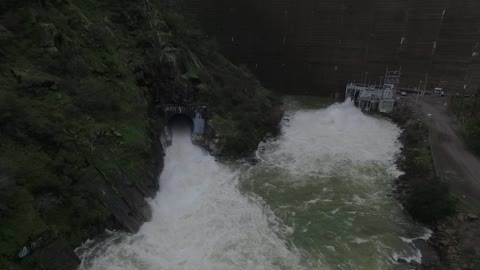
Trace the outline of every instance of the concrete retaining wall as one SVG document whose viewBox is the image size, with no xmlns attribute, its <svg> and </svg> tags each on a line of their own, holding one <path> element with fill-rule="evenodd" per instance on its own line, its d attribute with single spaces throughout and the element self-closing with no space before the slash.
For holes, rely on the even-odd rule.
<svg viewBox="0 0 480 270">
<path fill-rule="evenodd" d="M 275 0 L 182 0 L 176 2 L 190 18 L 197 17 L 208 33 L 215 36 L 228 56 L 237 63 L 245 63 L 259 76 L 265 85 L 277 90 L 292 91 L 315 94 L 343 91 L 347 80 L 363 80 L 368 71 L 367 81 L 377 82 L 383 74 L 387 65 L 401 67 L 403 72 L 402 86 L 417 86 L 420 80 L 425 80 L 425 75 L 428 71 L 433 86 L 442 80 L 448 80 L 451 88 L 463 85 L 465 77 L 471 85 L 473 80 L 480 80 L 480 61 L 472 56 L 472 49 L 480 39 L 480 1 L 475 0 Z"/>
</svg>

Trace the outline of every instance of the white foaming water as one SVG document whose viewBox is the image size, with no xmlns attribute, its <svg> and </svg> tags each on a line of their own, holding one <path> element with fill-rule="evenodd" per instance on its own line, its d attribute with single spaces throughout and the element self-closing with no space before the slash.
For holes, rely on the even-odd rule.
<svg viewBox="0 0 480 270">
<path fill-rule="evenodd" d="M 189 135 L 175 134 L 172 146 L 167 149 L 164 170 L 160 178 L 161 191 L 151 203 L 153 214 L 152 221 L 145 224 L 136 235 L 116 235 L 96 246 L 77 250 L 83 258 L 81 269 L 100 270 L 118 270 L 203 269 L 207 270 L 248 269 L 303 269 L 300 265 L 300 255 L 290 250 L 281 236 L 287 229 L 282 227 L 271 211 L 256 198 L 241 194 L 237 187 L 238 175 L 220 164 L 199 148 L 191 144 Z"/>
<path fill-rule="evenodd" d="M 260 148 L 259 157 L 266 162 L 288 170 L 293 175 L 297 174 L 301 175 L 310 174 L 317 176 L 329 176 L 343 172 L 348 172 L 345 168 L 358 163 L 380 163 L 384 165 L 388 165 L 391 172 L 395 172 L 394 159 L 400 148 L 400 144 L 397 140 L 401 130 L 391 122 L 365 115 L 361 113 L 349 102 L 335 104 L 323 110 L 312 110 L 292 112 L 286 120 L 282 136 L 276 141 L 264 143 Z"/>
<path fill-rule="evenodd" d="M 434 232 L 427 228 L 425 228 L 425 233 L 422 235 L 418 237 L 412 238 L 400 237 L 400 239 L 406 243 L 413 243 L 413 241 L 418 240 L 423 240 L 425 241 L 431 238 Z"/>
<path fill-rule="evenodd" d="M 199 148 L 191 144 L 189 136 L 175 133 L 173 144 L 167 151 L 164 170 L 160 178 L 160 191 L 152 202 L 153 220 L 145 224 L 137 234 L 130 235 L 115 233 L 104 242 L 87 244 L 77 251 L 83 259 L 81 270 L 161 270 L 180 269 L 184 270 L 273 269 L 369 269 L 373 270 L 408 269 L 398 264 L 399 259 L 409 262 L 421 260 L 421 254 L 409 240 L 429 237 L 423 229 L 405 219 L 396 201 L 387 195 L 391 189 L 391 182 L 397 173 L 393 160 L 400 148 L 398 139 L 400 128 L 388 121 L 362 114 L 351 103 L 342 103 L 320 110 L 304 110 L 289 112 L 282 128 L 282 134 L 278 139 L 260 144 L 257 156 L 263 161 L 247 170 L 241 166 L 238 173 L 219 163 Z"/>
<path fill-rule="evenodd" d="M 319 258 L 323 264 L 335 269 L 369 269 L 373 270 L 408 269 L 408 265 L 399 262 L 421 262 L 421 253 L 413 244 L 403 241 L 409 237 L 421 238 L 424 230 L 404 216 L 398 203 L 390 195 L 392 191 L 392 181 L 400 174 L 395 165 L 395 157 L 400 151 L 401 145 L 398 140 L 401 130 L 394 124 L 386 119 L 363 114 L 349 102 L 336 104 L 320 110 L 302 110 L 287 112 L 280 138 L 262 143 L 256 155 L 262 162 L 250 170 L 246 181 L 261 195 L 284 222 L 294 228 L 293 237 L 299 248 L 304 248 L 313 256 Z"/>
</svg>

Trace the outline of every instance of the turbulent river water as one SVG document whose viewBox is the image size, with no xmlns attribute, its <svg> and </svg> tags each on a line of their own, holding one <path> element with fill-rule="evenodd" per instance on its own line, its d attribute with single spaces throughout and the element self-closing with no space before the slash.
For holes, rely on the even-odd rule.
<svg viewBox="0 0 480 270">
<path fill-rule="evenodd" d="M 394 157 L 399 151 L 399 128 L 387 120 L 364 115 L 348 102 L 321 109 L 297 109 L 288 111 L 283 123 L 281 135 L 277 138 L 260 144 L 257 152 L 258 164 L 252 165 L 239 163 L 221 164 L 203 150 L 191 144 L 189 137 L 183 133 L 175 133 L 172 146 L 167 149 L 164 171 L 160 177 L 161 190 L 151 202 L 154 217 L 134 235 L 114 233 L 102 241 L 89 242 L 76 250 L 82 260 L 81 270 L 124 270 L 197 269 L 201 270 L 256 269 L 363 269 L 368 270 L 409 269 L 407 262 L 421 260 L 421 254 L 412 243 L 412 239 L 428 237 L 429 232 L 414 223 L 404 215 L 399 204 L 392 196 L 392 182 L 399 173 L 394 166 Z"/>
</svg>

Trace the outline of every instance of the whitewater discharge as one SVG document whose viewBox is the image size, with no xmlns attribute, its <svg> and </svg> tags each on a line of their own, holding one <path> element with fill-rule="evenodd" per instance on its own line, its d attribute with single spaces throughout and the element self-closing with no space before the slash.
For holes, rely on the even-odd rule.
<svg viewBox="0 0 480 270">
<path fill-rule="evenodd" d="M 385 199 L 391 179 L 400 173 L 394 167 L 394 158 L 401 148 L 397 140 L 400 129 L 388 121 L 364 115 L 349 103 L 331 105 L 326 109 L 288 112 L 283 124 L 282 135 L 277 139 L 260 144 L 257 154 L 260 163 L 250 168 L 226 166 L 218 162 L 205 151 L 191 143 L 189 134 L 174 131 L 173 145 L 166 150 L 165 166 L 160 178 L 160 192 L 150 202 L 153 213 L 151 221 L 144 224 L 137 234 L 113 233 L 102 241 L 89 241 L 76 250 L 82 259 L 81 270 L 169 270 L 288 269 L 404 269 L 397 260 L 421 262 L 421 253 L 414 247 L 412 239 L 421 238 L 421 230 L 399 217 L 401 212 L 393 199 Z M 367 217 L 378 211 L 394 212 L 381 217 L 371 216 L 380 226 L 375 227 Z M 301 181 L 311 184 L 304 184 L 305 189 L 290 184 Z M 419 234 L 406 234 L 413 229 Z M 362 180 L 369 182 L 357 187 Z M 397 228 L 397 222 L 405 225 Z M 369 235 L 369 227 L 375 231 Z"/>
<path fill-rule="evenodd" d="M 392 172 L 396 170 L 394 163 L 395 155 L 399 153 L 400 145 L 397 139 L 401 131 L 397 126 L 386 120 L 372 117 L 359 112 L 349 101 L 341 104 L 335 104 L 326 109 L 320 110 L 302 110 L 288 113 L 282 130 L 282 136 L 277 140 L 261 145 L 259 150 L 264 154 L 260 158 L 267 162 L 287 169 L 290 173 L 303 175 L 308 174 L 325 176 L 342 172 L 351 173 L 352 163 L 378 162 L 387 165 Z"/>
<path fill-rule="evenodd" d="M 153 211 L 152 221 L 145 224 L 136 235 L 125 235 L 118 239 L 104 243 L 88 251 L 80 269 L 117 270 L 204 269 L 218 270 L 237 269 L 300 269 L 298 256 L 287 248 L 286 242 L 280 239 L 282 229 L 272 213 L 255 198 L 242 195 L 238 189 L 238 174 L 216 162 L 214 158 L 191 143 L 189 134 L 174 134 L 173 145 L 167 149 L 164 170 L 160 178 L 161 190 L 151 204 Z"/>
</svg>

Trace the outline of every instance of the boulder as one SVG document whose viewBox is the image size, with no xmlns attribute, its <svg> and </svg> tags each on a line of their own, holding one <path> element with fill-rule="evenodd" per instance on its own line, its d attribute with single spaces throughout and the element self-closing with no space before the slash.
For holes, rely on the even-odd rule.
<svg viewBox="0 0 480 270">
<path fill-rule="evenodd" d="M 439 243 L 444 246 L 448 246 L 450 243 L 450 241 L 446 239 L 442 240 L 440 240 Z"/>
<path fill-rule="evenodd" d="M 45 49 L 46 52 L 51 55 L 54 55 L 58 53 L 58 49 L 55 47 L 49 47 Z"/>
<path fill-rule="evenodd" d="M 55 270 L 75 270 L 80 263 L 79 259 L 65 240 L 61 239 L 56 239 L 47 245 L 35 251 L 29 256 L 24 259 L 21 264 L 24 269 Z"/>
<path fill-rule="evenodd" d="M 455 230 L 451 229 L 448 229 L 444 231 L 450 236 L 455 234 Z"/>
<path fill-rule="evenodd" d="M 421 239 L 417 239 L 413 241 L 413 245 L 422 252 L 422 267 L 414 268 L 417 269 L 428 269 L 443 270 L 447 268 L 443 265 L 439 255 L 436 250 L 429 245 L 425 240 Z"/>
<path fill-rule="evenodd" d="M 478 215 L 474 214 L 468 214 L 466 217 L 467 220 L 470 221 L 474 221 L 479 219 Z"/>
<path fill-rule="evenodd" d="M 55 40 L 58 35 L 58 33 L 57 29 L 54 24 L 48 23 L 40 23 L 39 25 L 38 23 L 39 31 L 39 46 L 41 47 L 48 48 L 55 47 Z"/>
<path fill-rule="evenodd" d="M 11 69 L 11 72 L 17 81 L 22 87 L 31 88 L 50 88 L 54 87 L 57 83 L 53 77 L 46 74 L 29 72 L 30 71 L 23 71 L 15 69 Z"/>
<path fill-rule="evenodd" d="M 170 32 L 170 28 L 168 24 L 163 20 L 158 20 L 157 27 L 157 29 L 155 30 L 166 33 Z"/>
<path fill-rule="evenodd" d="M 163 47 L 167 47 L 171 45 L 172 45 L 172 41 L 174 38 L 173 34 L 169 32 L 160 32 L 156 34 L 158 39 L 157 41 L 160 47 L 165 48 Z"/>
</svg>

